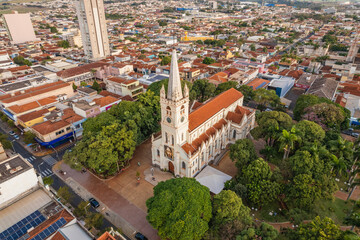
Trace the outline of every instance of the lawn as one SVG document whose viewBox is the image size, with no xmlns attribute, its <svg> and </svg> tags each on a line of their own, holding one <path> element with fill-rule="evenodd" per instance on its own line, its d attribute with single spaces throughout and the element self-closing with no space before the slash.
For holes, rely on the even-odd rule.
<svg viewBox="0 0 360 240">
<path fill-rule="evenodd" d="M 317 216 L 324 217 L 328 217 L 332 219 L 336 224 L 343 225 L 344 220 L 351 210 L 354 204 L 354 201 L 344 201 L 335 197 L 335 200 L 319 200 L 313 204 L 313 209 L 308 212 L 303 211 L 291 213 L 283 210 L 279 210 L 280 204 L 274 203 L 261 209 L 257 211 L 253 210 L 251 212 L 254 216 L 255 219 L 263 220 L 267 222 L 286 222 L 291 220 L 291 218 L 299 219 L 304 220 L 311 220 Z"/>
</svg>

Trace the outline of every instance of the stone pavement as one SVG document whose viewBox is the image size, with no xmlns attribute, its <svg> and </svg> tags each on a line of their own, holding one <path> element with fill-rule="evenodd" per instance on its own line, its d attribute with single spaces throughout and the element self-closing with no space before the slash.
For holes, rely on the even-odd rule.
<svg viewBox="0 0 360 240">
<path fill-rule="evenodd" d="M 159 169 L 160 168 L 150 167 L 144 171 L 145 179 L 146 181 L 155 186 L 159 183 L 159 182 L 168 180 L 175 177 L 173 175 L 169 172 L 164 172 Z M 152 173 L 153 171 L 153 175 Z"/>
<path fill-rule="evenodd" d="M 236 169 L 235 163 L 230 159 L 230 151 L 228 151 L 223 157 L 220 161 L 218 165 L 212 164 L 211 167 L 213 167 L 219 170 L 220 171 L 225 173 L 233 177 L 235 177 L 238 171 L 237 167 Z"/>
<path fill-rule="evenodd" d="M 53 168 L 55 172 L 59 177 L 64 179 L 76 192 L 86 200 L 92 195 L 102 204 L 101 208 L 106 205 L 105 213 L 111 222 L 118 227 L 122 229 L 127 236 L 132 237 L 135 230 L 140 232 L 150 239 L 159 239 L 157 233 L 146 220 L 147 210 L 145 201 L 153 195 L 153 189 L 154 185 L 145 180 L 146 174 L 151 167 L 151 142 L 147 141 L 136 148 L 135 154 L 130 162 L 130 166 L 121 173 L 114 177 L 106 180 L 100 179 L 88 171 L 84 173 L 77 172 L 64 163 L 58 164 Z M 155 172 L 155 176 L 165 180 L 172 177 L 170 173 L 161 172 Z M 140 172 L 140 184 L 137 180 L 136 173 Z M 66 175 L 58 174 L 60 169 L 66 172 Z"/>
</svg>

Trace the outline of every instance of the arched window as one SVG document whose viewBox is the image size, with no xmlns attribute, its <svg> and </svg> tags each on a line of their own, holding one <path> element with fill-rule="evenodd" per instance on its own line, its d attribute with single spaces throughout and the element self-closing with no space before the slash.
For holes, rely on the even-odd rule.
<svg viewBox="0 0 360 240">
<path fill-rule="evenodd" d="M 185 109 L 184 104 L 181 108 L 180 113 L 182 116 L 185 112 Z"/>
<path fill-rule="evenodd" d="M 202 161 L 201 159 L 202 163 L 204 160 L 204 152 L 202 152 L 201 157 Z"/>
<path fill-rule="evenodd" d="M 168 106 L 167 105 L 166 112 L 168 116 L 171 116 L 171 108 Z"/>
<path fill-rule="evenodd" d="M 168 143 L 168 135 L 169 134 L 165 133 L 165 142 Z"/>
<path fill-rule="evenodd" d="M 181 137 L 182 142 L 184 139 L 184 134 L 182 132 Z"/>
<path fill-rule="evenodd" d="M 160 152 L 158 148 L 157 150 L 157 156 L 159 157 L 160 156 Z"/>
<path fill-rule="evenodd" d="M 182 162 L 182 168 L 185 169 L 186 169 L 186 166 L 185 162 Z"/>
<path fill-rule="evenodd" d="M 174 136 L 172 134 L 172 145 L 174 145 Z"/>
<path fill-rule="evenodd" d="M 218 141 L 217 139 L 215 142 L 215 149 L 217 149 Z"/>
<path fill-rule="evenodd" d="M 233 133 L 233 138 L 236 138 L 236 130 L 234 130 Z"/>
</svg>

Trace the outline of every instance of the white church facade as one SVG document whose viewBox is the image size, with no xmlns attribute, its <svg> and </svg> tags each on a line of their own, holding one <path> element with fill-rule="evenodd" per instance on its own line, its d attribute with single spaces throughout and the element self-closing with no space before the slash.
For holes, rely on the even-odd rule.
<svg viewBox="0 0 360 240">
<path fill-rule="evenodd" d="M 189 110 L 189 90 L 186 85 L 182 92 L 177 60 L 176 51 L 173 50 L 168 88 L 166 95 L 164 85 L 160 93 L 161 117 L 161 135 L 152 140 L 152 165 L 171 171 L 175 176 L 188 177 L 193 177 L 199 173 L 202 169 L 210 163 L 225 149 L 227 145 L 235 142 L 236 140 L 246 138 L 255 123 L 255 110 L 250 108 L 243 107 L 243 97 L 242 93 L 234 89 L 229 89 L 206 103 L 202 104 L 198 104 L 197 108 L 191 112 Z"/>
</svg>

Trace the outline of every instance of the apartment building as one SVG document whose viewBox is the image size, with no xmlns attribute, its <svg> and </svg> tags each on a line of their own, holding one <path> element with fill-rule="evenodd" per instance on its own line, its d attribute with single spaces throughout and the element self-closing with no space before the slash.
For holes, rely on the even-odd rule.
<svg viewBox="0 0 360 240">
<path fill-rule="evenodd" d="M 139 94 L 143 93 L 144 89 L 142 85 L 140 84 L 138 80 L 133 80 L 135 79 L 129 80 L 117 77 L 109 77 L 109 78 L 105 80 L 106 85 L 109 92 L 122 96 L 129 96 L 135 99 L 136 99 Z"/>
<path fill-rule="evenodd" d="M 104 58 L 110 55 L 110 49 L 105 17 L 104 6 L 103 0 L 77 0 L 75 4 L 80 27 L 80 28 L 85 54 L 89 59 L 94 60 Z"/>
</svg>

